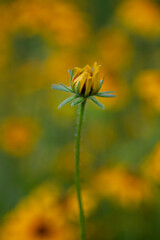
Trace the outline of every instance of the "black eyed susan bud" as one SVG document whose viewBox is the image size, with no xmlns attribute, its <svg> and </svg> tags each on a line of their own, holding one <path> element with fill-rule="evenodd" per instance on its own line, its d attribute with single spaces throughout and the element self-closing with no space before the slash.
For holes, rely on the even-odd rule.
<svg viewBox="0 0 160 240">
<path fill-rule="evenodd" d="M 101 65 L 97 65 L 97 63 L 95 62 L 92 69 L 89 65 L 87 65 L 83 68 L 81 68 L 75 67 L 73 70 L 73 77 L 71 85 L 72 85 L 73 90 L 77 89 L 78 86 L 78 91 L 79 95 L 86 97 L 87 96 L 96 94 L 99 91 L 100 87 L 100 69 Z"/>
<path fill-rule="evenodd" d="M 58 90 L 68 92 L 72 94 L 73 94 L 73 96 L 66 99 L 57 107 L 60 108 L 66 104 L 70 102 L 72 102 L 71 106 L 82 103 L 89 99 L 100 107 L 104 109 L 104 107 L 94 96 L 94 95 L 98 97 L 115 97 L 114 92 L 115 91 L 99 92 L 103 83 L 104 79 L 100 80 L 100 69 L 101 65 L 97 65 L 96 61 L 91 68 L 88 64 L 83 68 L 76 67 L 71 71 L 70 69 L 69 72 L 71 78 L 70 80 L 71 86 L 69 87 L 61 83 L 58 84 L 60 85 L 54 84 L 53 83 L 52 88 Z"/>
</svg>

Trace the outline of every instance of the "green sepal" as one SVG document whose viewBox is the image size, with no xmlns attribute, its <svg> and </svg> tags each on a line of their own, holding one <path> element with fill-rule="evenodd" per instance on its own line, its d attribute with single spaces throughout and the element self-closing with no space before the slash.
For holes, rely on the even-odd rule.
<svg viewBox="0 0 160 240">
<path fill-rule="evenodd" d="M 107 91 L 105 92 L 100 92 L 96 94 L 96 96 L 101 97 L 116 97 L 116 95 L 111 93 L 114 93 L 114 91 Z"/>
<path fill-rule="evenodd" d="M 104 81 L 105 75 L 104 75 L 102 80 L 100 82 L 100 86 L 98 90 L 98 92 L 101 88 Z"/>
<path fill-rule="evenodd" d="M 71 83 L 74 75 L 73 69 L 72 71 L 71 78 Z"/>
<path fill-rule="evenodd" d="M 72 93 L 74 93 L 74 91 L 69 87 L 68 87 L 62 83 L 59 83 L 59 85 L 63 86 L 63 87 Z"/>
<path fill-rule="evenodd" d="M 88 98 L 91 99 L 94 103 L 100 107 L 100 108 L 105 109 L 104 105 L 99 102 L 95 97 L 91 96 Z"/>
<path fill-rule="evenodd" d="M 72 74 L 72 70 L 69 69 L 68 71 L 71 77 Z"/>
<path fill-rule="evenodd" d="M 71 96 L 73 97 L 70 97 L 66 99 L 62 102 L 60 104 L 58 107 L 58 109 L 59 109 L 66 104 L 70 102 L 76 98 L 76 96 Z"/>
<path fill-rule="evenodd" d="M 71 106 L 73 106 L 77 104 L 82 103 L 84 101 L 84 97 L 80 97 L 76 99 L 74 99 L 76 100 L 72 102 Z"/>
<path fill-rule="evenodd" d="M 66 88 L 66 87 L 55 84 L 52 84 L 52 89 L 63 91 L 70 92 L 72 91 Z"/>
<path fill-rule="evenodd" d="M 77 95 L 79 95 L 78 89 L 79 89 L 80 82 L 79 81 L 76 87 L 75 92 Z"/>
<path fill-rule="evenodd" d="M 74 75 L 73 70 L 71 70 L 69 69 L 68 71 L 70 75 L 71 79 L 70 77 L 70 81 L 71 83 Z"/>
</svg>

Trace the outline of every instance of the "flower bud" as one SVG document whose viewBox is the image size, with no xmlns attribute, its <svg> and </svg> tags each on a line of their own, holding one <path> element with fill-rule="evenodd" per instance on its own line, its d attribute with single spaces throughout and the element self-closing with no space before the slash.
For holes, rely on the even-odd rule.
<svg viewBox="0 0 160 240">
<path fill-rule="evenodd" d="M 99 91 L 100 87 L 100 67 L 102 67 L 95 62 L 93 65 L 93 68 L 92 68 L 88 65 L 81 69 L 81 68 L 76 67 L 73 69 L 73 73 L 74 75 L 72 79 L 72 86 L 73 90 L 76 90 L 78 86 L 78 91 L 79 95 L 87 97 L 86 96 L 97 94 L 96 93 Z"/>
</svg>

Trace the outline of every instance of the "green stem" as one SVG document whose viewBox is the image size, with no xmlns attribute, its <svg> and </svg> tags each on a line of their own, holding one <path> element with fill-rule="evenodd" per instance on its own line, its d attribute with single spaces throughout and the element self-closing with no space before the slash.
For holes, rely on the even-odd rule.
<svg viewBox="0 0 160 240">
<path fill-rule="evenodd" d="M 85 104 L 86 101 L 85 101 L 80 104 L 80 108 L 79 115 L 77 121 L 77 126 L 76 141 L 75 158 L 75 179 L 77 195 L 79 208 L 80 223 L 81 233 L 81 240 L 85 240 L 86 238 L 85 225 L 85 221 L 83 208 L 81 196 L 80 180 L 80 176 L 79 172 L 80 166 L 79 162 L 80 156 L 80 140 L 81 130 L 83 118 L 83 116 Z"/>
</svg>

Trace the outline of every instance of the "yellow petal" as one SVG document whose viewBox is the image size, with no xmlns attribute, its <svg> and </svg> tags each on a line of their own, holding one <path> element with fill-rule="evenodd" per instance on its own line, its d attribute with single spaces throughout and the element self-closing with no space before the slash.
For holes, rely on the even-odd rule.
<svg viewBox="0 0 160 240">
<path fill-rule="evenodd" d="M 92 70 L 90 66 L 88 65 L 87 65 L 83 68 L 84 70 L 85 71 L 86 71 L 90 74 L 92 74 Z"/>
<path fill-rule="evenodd" d="M 85 85 L 86 89 L 85 90 L 85 95 L 84 93 L 85 96 L 89 95 L 90 91 L 91 91 L 92 81 L 92 77 L 88 77 Z"/>
<path fill-rule="evenodd" d="M 93 73 L 98 72 L 96 71 L 100 71 L 101 65 L 97 65 L 97 62 L 94 62 L 93 67 Z"/>
<path fill-rule="evenodd" d="M 97 62 L 94 62 L 93 67 L 94 72 L 95 71 L 97 67 Z"/>
<path fill-rule="evenodd" d="M 79 76 L 82 71 L 82 69 L 77 67 L 76 66 L 73 70 L 74 75 L 72 81 L 73 81 Z"/>
<path fill-rule="evenodd" d="M 81 91 L 87 78 L 88 74 L 87 72 L 84 72 L 82 73 L 75 79 L 73 83 L 73 87 L 76 88 L 78 84 L 79 83 L 80 83 L 79 86 L 79 93 L 81 93 Z"/>
<path fill-rule="evenodd" d="M 87 77 L 90 75 L 86 72 L 82 72 L 84 73 L 80 75 L 82 75 L 81 79 L 79 76 L 79 81 L 77 82 L 80 82 L 79 87 L 79 93 L 81 93 L 83 87 L 87 79 Z"/>
<path fill-rule="evenodd" d="M 92 90 L 93 88 L 92 92 L 93 94 L 97 93 L 100 86 L 100 72 L 98 71 L 95 73 L 94 74 L 92 80 Z"/>
</svg>

